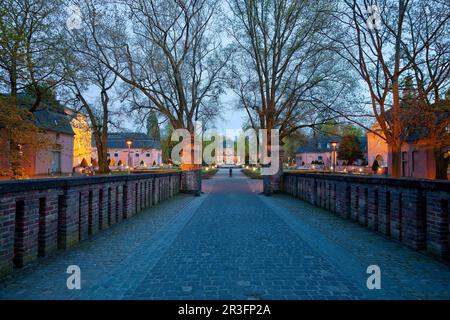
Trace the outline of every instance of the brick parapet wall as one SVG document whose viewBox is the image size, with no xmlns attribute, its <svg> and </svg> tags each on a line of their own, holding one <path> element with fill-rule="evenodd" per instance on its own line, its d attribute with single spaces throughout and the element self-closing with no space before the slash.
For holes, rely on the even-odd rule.
<svg viewBox="0 0 450 320">
<path fill-rule="evenodd" d="M 57 179 L 46 179 L 0 182 L 0 277 L 10 273 L 14 267 L 20 268 L 40 257 L 45 257 L 60 249 L 68 249 L 91 236 L 139 213 L 179 193 L 182 189 L 182 173 L 150 173 L 144 174 Z"/>
<path fill-rule="evenodd" d="M 416 250 L 425 250 L 440 259 L 446 260 L 450 259 L 450 227 L 449 220 L 450 182 L 412 179 L 399 179 L 382 177 L 348 176 L 329 174 L 284 173 L 283 191 L 305 201 L 334 213 L 340 217 L 350 219 L 362 225 L 399 241 Z"/>
</svg>

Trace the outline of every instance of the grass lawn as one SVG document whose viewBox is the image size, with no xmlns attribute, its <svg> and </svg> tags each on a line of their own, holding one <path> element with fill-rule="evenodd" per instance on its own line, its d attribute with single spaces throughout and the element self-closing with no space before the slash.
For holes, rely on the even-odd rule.
<svg viewBox="0 0 450 320">
<path fill-rule="evenodd" d="M 263 175 L 262 177 L 260 170 L 258 169 L 255 171 L 254 171 L 251 169 L 242 169 L 241 172 L 242 172 L 246 175 L 252 179 L 263 179 Z"/>
<path fill-rule="evenodd" d="M 212 178 L 216 173 L 217 175 L 218 169 L 209 169 L 207 172 L 204 168 L 202 171 L 202 179 L 208 179 Z"/>
</svg>

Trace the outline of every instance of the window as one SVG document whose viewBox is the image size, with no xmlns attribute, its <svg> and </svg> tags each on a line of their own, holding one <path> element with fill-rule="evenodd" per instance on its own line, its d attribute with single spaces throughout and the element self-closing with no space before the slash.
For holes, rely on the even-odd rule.
<svg viewBox="0 0 450 320">
<path fill-rule="evenodd" d="M 120 156 L 118 155 L 120 154 L 116 153 L 115 152 L 114 157 L 118 158 Z"/>
<path fill-rule="evenodd" d="M 402 176 L 405 177 L 407 176 L 407 167 L 408 163 L 407 158 L 408 157 L 407 152 L 402 152 Z"/>
<path fill-rule="evenodd" d="M 139 158 L 141 156 L 139 155 L 141 154 L 137 153 L 135 154 L 136 158 Z"/>
<path fill-rule="evenodd" d="M 107 153 L 107 157 L 109 158 L 110 157 L 110 153 Z"/>
<path fill-rule="evenodd" d="M 146 155 L 147 158 L 150 158 L 151 156 L 150 152 L 149 154 L 148 152 Z"/>
<path fill-rule="evenodd" d="M 318 160 L 321 161 L 323 161 L 323 156 L 318 156 Z"/>
</svg>

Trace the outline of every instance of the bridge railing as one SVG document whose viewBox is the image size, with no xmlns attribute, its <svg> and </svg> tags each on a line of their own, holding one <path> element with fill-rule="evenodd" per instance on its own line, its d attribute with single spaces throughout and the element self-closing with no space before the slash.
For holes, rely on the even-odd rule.
<svg viewBox="0 0 450 320">
<path fill-rule="evenodd" d="M 359 176 L 307 173 L 284 173 L 283 191 L 309 203 L 332 212 L 343 218 L 350 219 L 393 238 L 416 250 L 425 250 L 440 259 L 450 259 L 450 231 L 449 216 L 450 182 L 412 179 L 398 179 L 385 177 Z"/>
<path fill-rule="evenodd" d="M 12 271 L 13 267 L 21 267 L 41 257 L 47 256 L 59 249 L 67 249 L 97 233 L 171 197 L 180 192 L 182 185 L 186 185 L 185 179 L 182 173 L 148 173 L 144 174 L 56 179 L 46 179 L 0 182 L 0 277 L 5 275 Z"/>
</svg>

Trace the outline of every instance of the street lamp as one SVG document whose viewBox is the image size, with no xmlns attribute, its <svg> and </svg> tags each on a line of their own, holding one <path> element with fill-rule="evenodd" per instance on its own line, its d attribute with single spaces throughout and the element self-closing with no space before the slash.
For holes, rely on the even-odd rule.
<svg viewBox="0 0 450 320">
<path fill-rule="evenodd" d="M 130 172 L 131 164 L 131 147 L 133 143 L 133 140 L 129 139 L 128 140 L 127 138 L 126 143 L 128 146 L 128 164 L 129 170 Z"/>
<path fill-rule="evenodd" d="M 331 143 L 332 149 L 333 147 L 332 158 L 332 164 L 333 162 L 332 169 L 333 173 L 337 172 L 336 171 L 336 164 L 337 166 L 336 161 L 337 163 L 336 158 L 337 143 L 338 144 L 336 141 L 332 141 Z"/>
</svg>

